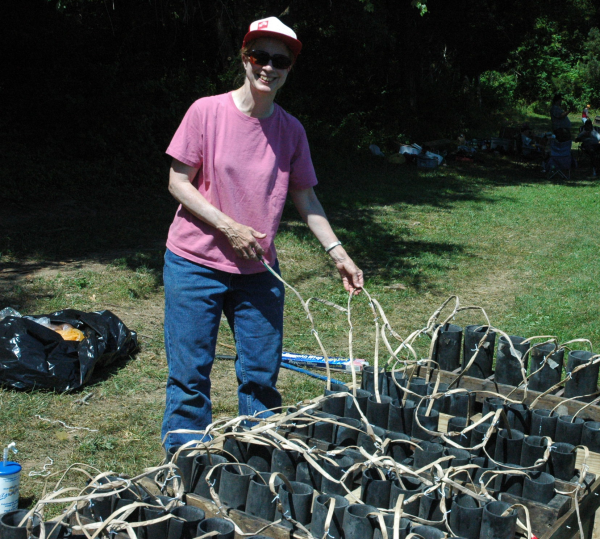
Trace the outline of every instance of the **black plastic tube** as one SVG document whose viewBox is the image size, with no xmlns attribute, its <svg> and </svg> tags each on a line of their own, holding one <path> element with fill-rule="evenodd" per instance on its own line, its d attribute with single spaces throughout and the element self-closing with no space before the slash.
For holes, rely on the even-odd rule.
<svg viewBox="0 0 600 539">
<path fill-rule="evenodd" d="M 408 387 L 415 395 L 409 393 L 406 400 L 411 400 L 417 403 L 421 400 L 421 397 L 425 396 L 427 393 L 428 382 L 424 378 L 420 377 L 413 377 Z"/>
<path fill-rule="evenodd" d="M 552 445 L 550 454 L 549 465 L 549 472 L 556 478 L 568 482 L 572 480 L 575 474 L 576 456 L 575 446 L 571 444 L 562 442 L 557 442 Z"/>
<path fill-rule="evenodd" d="M 283 516 L 290 518 L 303 525 L 307 525 L 311 519 L 311 510 L 313 495 L 313 489 L 305 484 L 290 480 L 291 492 L 286 483 L 284 483 L 280 486 L 278 491 L 280 499 Z M 293 528 L 293 523 L 284 518 L 281 523 L 284 527 Z M 280 518 L 276 513 L 276 519 Z"/>
<path fill-rule="evenodd" d="M 355 397 L 352 394 L 345 396 L 344 416 L 361 420 L 361 413 L 366 416 L 367 410 L 367 401 L 373 395 L 369 391 L 357 388 Z"/>
<path fill-rule="evenodd" d="M 366 390 L 374 395 L 375 392 L 374 366 L 370 365 L 364 367 L 362 371 L 361 389 Z M 378 389 L 381 396 L 387 393 L 387 389 L 386 376 L 383 367 L 379 367 Z"/>
<path fill-rule="evenodd" d="M 452 532 L 458 536 L 461 536 L 467 539 L 479 539 L 483 510 L 478 501 L 469 495 L 461 493 L 456 495 L 453 500 L 449 517 L 449 524 Z"/>
<path fill-rule="evenodd" d="M 442 498 L 441 487 L 423 495 L 420 500 L 419 511 L 419 517 L 425 520 L 438 522 L 442 520 L 444 515 L 442 513 L 440 506 Z M 443 495 L 446 499 L 446 506 L 450 507 L 450 490 L 447 488 L 443 488 Z"/>
<path fill-rule="evenodd" d="M 315 490 L 319 491 L 321 490 L 322 474 L 307 461 L 298 463 L 296 471 L 296 481 L 304 483 L 310 486 Z M 322 459 L 316 459 L 321 468 L 323 466 Z"/>
<path fill-rule="evenodd" d="M 440 397 L 434 400 L 433 407 L 436 410 L 441 413 L 448 414 L 450 410 L 451 400 L 451 396 L 446 396 Z M 445 393 L 449 388 L 449 384 L 445 383 L 439 383 L 437 389 L 436 393 L 441 394 Z M 427 394 L 432 395 L 435 388 L 436 384 L 435 382 L 430 382 L 427 389 Z"/>
<path fill-rule="evenodd" d="M 169 519 L 168 534 L 167 539 L 191 539 L 195 537 L 199 523 L 205 519 L 205 511 L 198 507 L 183 505 L 176 508 L 170 513 L 179 518 Z"/>
<path fill-rule="evenodd" d="M 18 526 L 24 517 L 28 514 L 28 510 L 22 509 L 18 509 L 6 513 L 0 516 L 0 536 L 4 539 L 28 539 L 27 526 Z M 33 516 L 33 526 L 32 530 L 35 535 L 39 535 L 41 521 L 38 516 Z"/>
<path fill-rule="evenodd" d="M 456 416 L 465 417 L 474 415 L 476 412 L 476 393 L 474 392 L 461 391 L 451 395 L 450 400 L 450 407 L 448 413 L 449 415 Z"/>
<path fill-rule="evenodd" d="M 495 381 L 499 384 L 504 384 L 513 386 L 517 386 L 523 381 L 523 377 L 521 369 L 521 361 L 524 361 L 525 372 L 527 372 L 528 363 L 529 359 L 526 353 L 529 349 L 530 345 L 529 343 L 522 344 L 525 338 L 517 336 L 509 336 L 515 350 L 521 353 L 521 360 L 511 352 L 509 340 L 502 334 L 499 339 L 495 367 Z"/>
<path fill-rule="evenodd" d="M 519 465 L 521 457 L 524 435 L 522 432 L 512 428 L 509 434 L 508 429 L 501 429 L 497 434 L 494 458 L 497 462 L 508 464 Z"/>
<path fill-rule="evenodd" d="M 393 400 L 397 399 L 401 400 L 403 398 L 404 392 L 403 388 L 406 387 L 407 379 L 404 373 L 397 371 L 394 373 L 392 371 L 388 371 L 385 373 L 386 381 L 386 391 L 384 394 L 391 397 Z M 393 373 L 398 384 L 395 383 L 392 377 Z"/>
<path fill-rule="evenodd" d="M 369 468 L 364 471 L 361 480 L 361 499 L 365 504 L 372 505 L 376 507 L 386 508 L 389 506 L 391 482 L 386 476 L 382 478 L 378 468 Z"/>
<path fill-rule="evenodd" d="M 520 464 L 524 467 L 532 467 L 538 460 L 542 459 L 548 445 L 548 438 L 531 435 L 525 438 L 523 443 Z M 538 465 L 538 471 L 545 471 L 546 467 L 545 463 Z"/>
<path fill-rule="evenodd" d="M 480 535 L 480 539 L 514 539 L 516 530 L 517 512 L 514 508 L 504 515 L 510 508 L 510 504 L 500 501 L 492 501 L 484 506 Z"/>
<path fill-rule="evenodd" d="M 375 395 L 371 395 L 367 400 L 367 412 L 366 417 L 370 424 L 386 429 L 388 428 L 388 423 L 389 407 L 392 402 L 392 398 L 388 396 L 380 396 L 380 402 L 376 401 Z"/>
<path fill-rule="evenodd" d="M 299 461 L 302 460 L 300 453 L 296 451 L 292 451 L 276 448 L 275 448 L 272 455 L 271 468 L 271 473 L 275 473 L 277 472 L 281 473 L 291 481 L 295 481 L 296 477 L 296 468 Z"/>
<path fill-rule="evenodd" d="M 353 504 L 346 507 L 343 521 L 344 539 L 372 539 L 374 531 L 376 527 L 376 518 L 367 516 L 370 513 L 377 512 L 377 508 L 369 505 Z"/>
<path fill-rule="evenodd" d="M 561 380 L 564 356 L 564 349 L 557 350 L 552 343 L 530 348 L 530 372 L 532 375 L 529 380 L 529 388 L 534 391 L 542 392 L 547 390 Z M 540 372 L 535 373 L 541 366 L 544 361 L 548 356 L 548 360 Z"/>
<path fill-rule="evenodd" d="M 596 452 L 600 452 L 600 422 L 592 421 L 585 422 L 583 427 L 582 432 L 581 444 L 587 446 L 590 451 Z"/>
<path fill-rule="evenodd" d="M 407 400 L 403 406 L 401 402 L 396 400 L 390 404 L 388 418 L 388 429 L 395 432 L 401 432 L 410 435 L 412 434 L 412 428 L 414 417 L 414 412 L 417 404 L 413 401 Z"/>
<path fill-rule="evenodd" d="M 344 496 L 336 495 L 320 494 L 315 500 L 311 524 L 311 532 L 314 537 L 321 538 L 326 531 L 331 539 L 340 539 L 342 536 L 342 529 L 345 510 L 348 506 L 349 502 Z M 324 529 L 329 508 L 329 504 L 332 497 L 335 501 L 335 506 L 332 519 L 328 530 Z"/>
<path fill-rule="evenodd" d="M 335 415 L 317 411 L 313 414 L 315 419 L 323 419 L 323 421 L 316 421 L 309 430 L 310 434 L 310 437 L 330 443 L 333 441 L 334 431 L 335 424 L 329 421 L 324 421 L 327 419 L 334 421 L 338 421 Z"/>
<path fill-rule="evenodd" d="M 467 371 L 465 375 L 481 379 L 490 377 L 493 372 L 492 368 L 496 333 L 490 330 L 486 336 L 485 334 L 488 329 L 488 326 L 471 325 L 464 328 L 463 368 L 465 368 L 475 353 L 475 360 Z M 485 341 L 480 345 L 480 341 L 485 337 Z"/>
<path fill-rule="evenodd" d="M 576 368 L 583 365 L 588 365 L 576 373 L 571 374 L 565 385 L 565 398 L 577 398 L 585 402 L 589 402 L 594 399 L 597 391 L 597 384 L 600 366 L 600 363 L 591 364 L 590 358 L 593 357 L 593 353 L 588 351 L 578 350 L 573 350 L 569 352 L 567 364 L 567 372 L 570 373 Z M 583 395 L 590 395 L 585 397 Z"/>
<path fill-rule="evenodd" d="M 413 453 L 412 446 L 408 443 L 411 439 L 409 435 L 402 433 L 390 431 L 386 431 L 384 435 L 385 439 L 390 439 L 385 450 L 385 456 L 391 456 L 396 462 L 401 463 L 406 459 L 412 456 Z"/>
<path fill-rule="evenodd" d="M 555 478 L 551 475 L 544 472 L 531 472 L 529 475 L 525 476 L 523 487 L 523 498 L 535 501 L 542 504 L 547 504 L 554 498 Z"/>
<path fill-rule="evenodd" d="M 265 519 L 271 521 L 275 518 L 276 503 L 273 495 L 269 487 L 270 473 L 263 472 L 253 476 L 249 484 L 245 510 L 245 512 L 253 516 Z M 275 487 L 278 488 L 284 481 L 280 478 L 275 478 Z"/>
<path fill-rule="evenodd" d="M 248 446 L 247 455 L 247 461 L 246 463 L 258 472 L 270 472 L 273 448 L 274 447 L 262 444 L 249 442 Z"/>
<path fill-rule="evenodd" d="M 331 397 L 324 400 L 322 406 L 322 412 L 329 413 L 341 417 L 344 415 L 345 403 L 345 395 L 339 395 L 341 396 Z M 335 384 L 331 383 L 331 390 L 324 388 L 324 396 L 328 397 L 333 394 L 338 393 L 349 393 L 349 389 L 343 384 Z"/>
<path fill-rule="evenodd" d="M 461 432 L 473 423 L 465 417 L 458 417 L 456 416 L 449 419 L 447 425 L 447 432 L 459 432 L 459 434 L 452 436 L 448 436 L 449 439 L 458 444 L 466 448 L 471 447 L 471 440 L 472 430 L 465 433 Z"/>
<path fill-rule="evenodd" d="M 581 441 L 584 421 L 581 417 L 574 417 L 571 415 L 563 415 L 558 417 L 554 441 L 569 443 L 573 445 L 579 445 Z"/>
<path fill-rule="evenodd" d="M 460 366 L 460 357 L 462 341 L 462 327 L 454 324 L 447 323 L 441 326 L 433 350 L 432 359 L 437 362 L 442 370 L 453 371 Z"/>
<path fill-rule="evenodd" d="M 404 500 L 403 509 L 404 513 L 415 516 L 418 516 L 420 502 L 419 498 L 408 503 L 407 504 L 408 499 L 418 493 L 422 492 L 425 486 L 423 483 L 413 476 L 405 475 L 401 475 L 392 481 L 390 493 L 390 509 L 394 508 L 398 498 L 401 494 L 404 495 Z"/>
<path fill-rule="evenodd" d="M 538 436 L 547 436 L 553 439 L 555 438 L 556 428 L 558 418 L 558 414 L 546 409 L 533 409 L 531 415 L 531 425 L 530 434 Z"/>
<path fill-rule="evenodd" d="M 352 445 L 356 445 L 356 443 L 361 426 L 361 422 L 359 420 L 350 418 L 340 418 L 334 430 L 334 442 L 336 445 L 345 447 Z"/>
<path fill-rule="evenodd" d="M 440 444 L 433 442 L 425 441 L 421 441 L 415 448 L 413 456 L 413 466 L 417 470 L 440 459 L 443 455 L 444 447 Z"/>
<path fill-rule="evenodd" d="M 340 480 L 354 463 L 351 457 L 339 454 L 323 460 L 323 468 L 334 480 Z M 336 494 L 344 496 L 348 494 L 348 491 L 344 488 L 343 484 L 339 483 L 332 481 L 325 476 L 322 476 L 321 489 L 324 494 Z M 344 484 L 350 491 L 353 480 L 352 474 L 348 474 L 344 482 Z"/>
<path fill-rule="evenodd" d="M 194 493 L 211 500 L 210 489 L 206 481 L 206 477 L 213 468 L 218 464 L 226 464 L 227 458 L 222 455 L 216 455 L 205 453 L 202 455 L 196 455 L 194 462 L 194 472 L 197 478 L 194 485 Z M 221 484 L 221 473 L 223 470 L 223 466 L 219 466 L 210 476 L 210 480 L 216 492 L 219 492 L 219 487 Z"/>
<path fill-rule="evenodd" d="M 420 440 L 429 440 L 436 437 L 427 431 L 438 431 L 439 415 L 439 411 L 432 409 L 427 417 L 427 406 L 423 406 L 416 410 L 415 411 L 415 417 L 412 428 L 412 436 Z"/>
<path fill-rule="evenodd" d="M 491 411 L 495 411 L 504 407 L 505 401 L 498 397 L 485 397 L 483 401 L 482 408 L 482 416 L 484 416 Z"/>
<path fill-rule="evenodd" d="M 528 405 L 521 403 L 510 403 L 506 406 L 507 414 L 507 418 L 510 426 L 526 434 L 530 434 L 530 411 Z"/>
<path fill-rule="evenodd" d="M 499 474 L 493 484 L 495 489 L 501 492 L 511 494 L 517 496 L 522 496 L 524 479 L 523 475 L 516 473 L 510 473 L 508 474 Z M 511 467 L 519 469 L 521 467 L 513 464 Z"/>
<path fill-rule="evenodd" d="M 365 449 L 368 453 L 373 454 L 377 449 L 376 445 L 376 441 L 371 438 L 366 431 L 367 430 L 362 430 L 358 435 L 357 442 L 357 446 Z M 383 441 L 385 434 L 385 430 L 382 428 L 376 426 L 372 426 L 373 433 Z M 364 425 L 360 428 L 364 429 Z"/>
<path fill-rule="evenodd" d="M 222 467 L 220 484 L 218 493 L 221 502 L 229 507 L 240 510 L 244 510 L 246 502 L 250 481 L 255 472 L 248 467 L 234 464 L 228 464 Z"/>
<path fill-rule="evenodd" d="M 202 521 L 198 524 L 197 532 L 197 536 L 201 536 L 214 531 L 218 532 L 218 535 L 214 536 L 214 539 L 234 539 L 235 529 L 235 525 L 231 522 L 222 518 L 214 517 L 213 518 L 209 518 Z"/>
<path fill-rule="evenodd" d="M 475 447 L 483 442 L 484 437 L 491 426 L 491 422 L 484 422 L 486 423 L 481 423 L 471 430 L 471 448 Z M 485 454 L 483 450 L 484 448 L 491 455 L 494 453 L 495 449 L 497 433 L 493 430 L 490 436 L 483 448 L 477 449 L 471 451 L 474 456 L 477 456 Z"/>
</svg>

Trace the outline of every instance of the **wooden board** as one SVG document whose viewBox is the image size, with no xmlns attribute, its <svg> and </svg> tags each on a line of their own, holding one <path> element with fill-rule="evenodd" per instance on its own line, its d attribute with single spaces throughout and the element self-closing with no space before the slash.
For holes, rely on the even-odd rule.
<svg viewBox="0 0 600 539">
<path fill-rule="evenodd" d="M 500 493 L 499 500 L 512 504 L 521 504 L 527 507 L 533 533 L 538 537 L 542 536 L 545 533 L 555 524 L 557 520 L 571 509 L 572 501 L 569 497 L 557 494 L 548 504 L 542 504 L 507 493 Z M 523 507 L 517 507 L 519 521 L 526 523 L 525 512 Z"/>
<path fill-rule="evenodd" d="M 592 452 L 589 452 L 589 456 L 587 462 L 589 468 L 589 472 L 594 474 L 599 477 L 600 473 L 600 454 Z M 580 470 L 583 463 L 585 452 L 581 449 L 577 450 L 576 468 Z"/>
<path fill-rule="evenodd" d="M 591 539 L 594 522 L 595 513 L 600 506 L 600 478 L 589 487 L 589 494 L 584 497 L 580 504 L 579 508 L 582 521 L 584 525 L 584 533 L 585 539 Z M 579 538 L 579 532 L 577 520 L 577 516 L 575 510 L 571 510 L 556 521 L 552 528 L 538 539 L 572 539 Z"/>
<path fill-rule="evenodd" d="M 79 523 L 75 512 L 70 517 L 69 522 L 69 526 L 78 526 L 80 522 L 83 525 L 91 524 L 96 522 L 79 514 Z M 87 537 L 83 530 L 71 530 L 71 536 L 76 537 Z M 125 532 L 120 532 L 114 535 L 114 539 L 129 539 L 129 535 Z M 94 530 L 88 530 L 88 533 L 94 534 Z"/>
<path fill-rule="evenodd" d="M 270 523 L 266 520 L 252 516 L 244 512 L 233 509 L 229 511 L 228 515 L 239 527 L 244 533 L 255 533 L 262 528 Z M 186 503 L 204 510 L 207 517 L 218 517 L 222 515 L 214 502 L 192 493 L 186 494 Z M 275 524 L 260 532 L 261 534 L 275 539 L 290 539 L 292 536 L 297 537 L 302 537 L 297 534 L 293 534 L 291 529 Z M 239 539 L 237 532 L 235 537 Z"/>
</svg>

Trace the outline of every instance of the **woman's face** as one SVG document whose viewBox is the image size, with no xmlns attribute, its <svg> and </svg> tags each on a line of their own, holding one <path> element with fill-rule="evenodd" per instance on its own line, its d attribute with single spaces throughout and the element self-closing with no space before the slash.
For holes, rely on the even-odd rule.
<svg viewBox="0 0 600 539">
<path fill-rule="evenodd" d="M 262 93 L 274 95 L 284 84 L 291 67 L 280 69 L 274 68 L 271 61 L 266 65 L 260 66 L 252 62 L 248 55 L 243 55 L 243 60 L 246 76 L 252 88 Z M 271 55 L 284 55 L 292 60 L 291 52 L 281 41 L 270 38 L 261 38 L 255 41 L 252 50 L 263 51 Z"/>
</svg>

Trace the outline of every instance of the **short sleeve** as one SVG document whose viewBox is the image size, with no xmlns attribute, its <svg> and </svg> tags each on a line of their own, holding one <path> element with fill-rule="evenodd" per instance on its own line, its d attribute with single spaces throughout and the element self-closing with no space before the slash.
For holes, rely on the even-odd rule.
<svg viewBox="0 0 600 539">
<path fill-rule="evenodd" d="M 187 165 L 195 168 L 199 168 L 203 160 L 202 144 L 203 140 L 203 129 L 201 99 L 194 103 L 187 111 L 172 140 L 165 153 Z"/>
<path fill-rule="evenodd" d="M 300 190 L 314 187 L 318 183 L 311 156 L 306 133 L 302 125 L 298 122 L 297 127 L 298 131 L 296 151 L 294 153 L 291 164 L 290 179 L 289 188 L 293 190 Z"/>
</svg>

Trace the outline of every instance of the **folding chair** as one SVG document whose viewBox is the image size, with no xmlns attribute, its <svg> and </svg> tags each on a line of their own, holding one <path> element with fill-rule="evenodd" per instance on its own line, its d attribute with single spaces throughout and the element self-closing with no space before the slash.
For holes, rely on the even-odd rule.
<svg viewBox="0 0 600 539">
<path fill-rule="evenodd" d="M 546 164 L 546 169 L 548 172 L 548 179 L 552 179 L 557 174 L 567 180 L 570 180 L 570 172 L 572 165 L 572 154 L 571 156 L 572 141 L 568 140 L 563 142 L 559 142 L 553 139 L 550 146 L 550 156 Z"/>
</svg>

